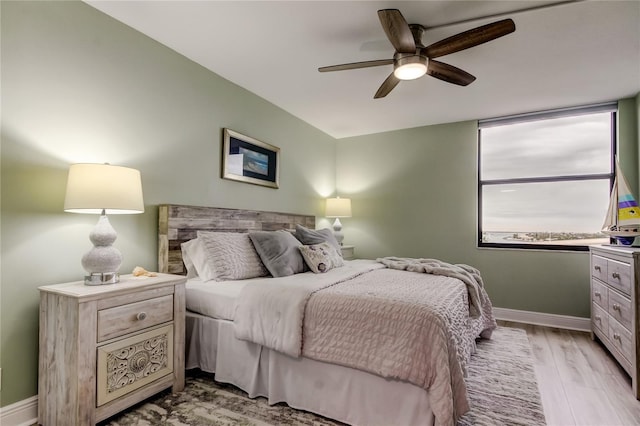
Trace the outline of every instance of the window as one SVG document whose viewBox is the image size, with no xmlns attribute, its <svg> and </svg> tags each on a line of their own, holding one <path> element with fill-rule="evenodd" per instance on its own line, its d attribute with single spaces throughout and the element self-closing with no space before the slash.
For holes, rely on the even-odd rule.
<svg viewBox="0 0 640 426">
<path fill-rule="evenodd" d="M 616 103 L 479 121 L 478 241 L 479 247 L 495 247 L 576 250 L 588 250 L 588 244 L 609 243 L 609 238 L 600 232 L 606 213 L 614 175 L 616 120 Z"/>
</svg>

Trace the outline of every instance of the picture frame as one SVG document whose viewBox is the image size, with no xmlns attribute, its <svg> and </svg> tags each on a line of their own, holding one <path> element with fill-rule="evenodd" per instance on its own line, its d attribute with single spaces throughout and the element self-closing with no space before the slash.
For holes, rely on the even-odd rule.
<svg viewBox="0 0 640 426">
<path fill-rule="evenodd" d="M 224 127 L 223 132 L 222 173 L 222 178 L 273 188 L 279 188 L 279 176 L 280 148 L 239 133 Z"/>
</svg>

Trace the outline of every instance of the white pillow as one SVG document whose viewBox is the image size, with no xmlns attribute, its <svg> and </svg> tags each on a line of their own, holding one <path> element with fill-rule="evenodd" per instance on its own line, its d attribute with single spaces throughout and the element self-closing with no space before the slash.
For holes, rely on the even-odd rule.
<svg viewBox="0 0 640 426">
<path fill-rule="evenodd" d="M 212 280 L 216 280 L 217 274 L 212 264 L 207 261 L 207 252 L 198 238 L 196 238 L 181 244 L 182 257 L 187 271 L 187 278 L 200 277 L 205 281 Z"/>
<path fill-rule="evenodd" d="M 197 231 L 198 239 L 205 254 L 206 276 L 203 276 L 203 271 L 197 270 L 203 280 L 213 279 L 217 281 L 238 280 L 267 276 L 269 273 L 263 264 L 248 234 L 244 233 L 213 232 Z M 196 260 L 192 258 L 196 266 Z"/>
<path fill-rule="evenodd" d="M 181 244 L 182 260 L 185 266 L 187 273 L 187 279 L 193 278 L 198 276 L 198 273 L 195 267 L 193 262 L 191 253 L 194 249 L 198 239 L 193 239 Z"/>
</svg>

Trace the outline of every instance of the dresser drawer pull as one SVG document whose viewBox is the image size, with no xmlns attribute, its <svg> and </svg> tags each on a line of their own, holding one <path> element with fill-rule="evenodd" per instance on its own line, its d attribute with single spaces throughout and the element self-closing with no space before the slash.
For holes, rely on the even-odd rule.
<svg viewBox="0 0 640 426">
<path fill-rule="evenodd" d="M 601 267 L 597 265 L 593 267 L 595 268 L 594 269 L 597 271 L 601 271 Z"/>
<path fill-rule="evenodd" d="M 599 315 L 597 315 L 594 317 L 596 321 L 601 322 L 602 320 L 601 316 Z"/>
<path fill-rule="evenodd" d="M 621 338 L 620 334 L 616 333 L 615 332 L 613 336 L 614 340 L 617 340 L 621 342 Z"/>
<path fill-rule="evenodd" d="M 141 312 L 136 315 L 136 319 L 140 321 L 145 320 L 147 316 L 146 312 Z"/>
<path fill-rule="evenodd" d="M 595 291 L 594 293 L 595 297 L 599 297 L 599 298 L 601 297 L 601 293 L 599 291 Z"/>
<path fill-rule="evenodd" d="M 619 311 L 621 310 L 621 306 L 618 304 L 614 303 L 612 307 L 613 309 L 614 310 Z"/>
<path fill-rule="evenodd" d="M 613 274 L 612 272 L 612 277 L 618 279 L 620 278 L 620 274 L 616 272 L 614 272 Z"/>
</svg>

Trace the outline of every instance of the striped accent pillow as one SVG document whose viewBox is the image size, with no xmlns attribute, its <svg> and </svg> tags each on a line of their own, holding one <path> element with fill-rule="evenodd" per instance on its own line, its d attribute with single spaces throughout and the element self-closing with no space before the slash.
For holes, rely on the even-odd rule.
<svg viewBox="0 0 640 426">
<path fill-rule="evenodd" d="M 248 234 L 244 233 L 214 232 L 198 231 L 197 235 L 202 247 L 206 253 L 206 261 L 208 268 L 214 276 L 200 277 L 204 280 L 208 280 L 213 279 L 217 281 L 238 280 L 267 276 L 269 273 L 262 262 Z"/>
</svg>

